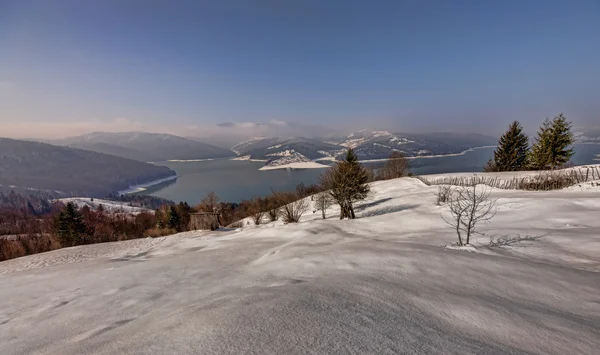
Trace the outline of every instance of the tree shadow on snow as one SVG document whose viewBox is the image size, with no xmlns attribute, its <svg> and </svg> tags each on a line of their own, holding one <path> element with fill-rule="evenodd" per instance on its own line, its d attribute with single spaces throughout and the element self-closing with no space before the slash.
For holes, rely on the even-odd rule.
<svg viewBox="0 0 600 355">
<path fill-rule="evenodd" d="M 392 199 L 392 198 L 391 199 L 390 197 L 381 199 L 371 202 L 362 204 L 355 207 L 355 212 L 359 212 L 364 210 L 368 208 L 376 206 L 380 204 L 388 201 Z"/>
<path fill-rule="evenodd" d="M 399 205 L 383 207 L 371 210 L 365 212 L 360 215 L 361 218 L 377 216 L 407 210 L 413 209 L 417 207 L 419 205 L 409 204 L 405 204 L 403 205 Z"/>
</svg>

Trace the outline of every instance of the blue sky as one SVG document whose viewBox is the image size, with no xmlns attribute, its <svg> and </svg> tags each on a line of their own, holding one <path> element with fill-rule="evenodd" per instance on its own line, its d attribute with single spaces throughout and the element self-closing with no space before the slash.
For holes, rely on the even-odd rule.
<svg viewBox="0 0 600 355">
<path fill-rule="evenodd" d="M 222 122 L 289 121 L 313 125 L 386 128 L 402 131 L 467 130 L 496 134 L 516 118 L 532 130 L 546 117 L 562 111 L 578 125 L 599 125 L 600 113 L 600 0 L 552 1 L 445 1 L 352 1 L 289 1 L 281 0 L 247 1 L 118 1 L 0 0 L 0 128 L 0 136 L 58 136 L 96 130 L 159 130 L 186 133 Z"/>
</svg>

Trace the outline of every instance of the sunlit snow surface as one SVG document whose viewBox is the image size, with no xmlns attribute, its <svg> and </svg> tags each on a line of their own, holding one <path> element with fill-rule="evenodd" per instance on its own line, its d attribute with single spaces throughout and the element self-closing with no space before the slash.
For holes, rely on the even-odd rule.
<svg viewBox="0 0 600 355">
<path fill-rule="evenodd" d="M 466 249 L 453 246 L 456 236 L 440 217 L 447 207 L 435 205 L 435 186 L 429 187 L 416 179 L 405 178 L 373 184 L 373 196 L 357 208 L 357 220 L 338 220 L 338 209 L 329 209 L 327 221 L 310 209 L 299 224 L 267 223 L 255 227 L 247 219 L 243 229 L 208 232 L 189 232 L 167 237 L 75 247 L 0 263 L 0 354 L 444 354 L 598 354 L 600 338 L 600 188 L 589 183 L 555 192 L 493 191 L 499 209 L 491 223 L 481 225 L 480 232 Z M 508 244 L 490 247 L 490 240 L 508 240 Z"/>
</svg>

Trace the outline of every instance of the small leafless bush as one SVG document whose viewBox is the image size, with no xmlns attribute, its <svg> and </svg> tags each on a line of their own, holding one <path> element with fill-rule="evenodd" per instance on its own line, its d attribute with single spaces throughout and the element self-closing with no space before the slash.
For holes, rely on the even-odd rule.
<svg viewBox="0 0 600 355">
<path fill-rule="evenodd" d="M 162 228 L 152 228 L 145 231 L 145 235 L 148 237 L 155 238 L 170 235 L 177 233 L 176 229 Z"/>
<path fill-rule="evenodd" d="M 323 220 L 324 219 L 326 219 L 326 210 L 333 205 L 334 201 L 330 194 L 327 192 L 321 192 L 315 195 L 314 194 L 313 202 L 315 210 L 320 211 L 321 211 Z"/>
<path fill-rule="evenodd" d="M 409 165 L 407 160 L 405 154 L 397 151 L 393 151 L 391 155 L 386 162 L 384 166 L 379 172 L 381 180 L 386 180 L 398 178 L 402 177 L 407 175 Z"/>
<path fill-rule="evenodd" d="M 442 216 L 442 219 L 456 231 L 458 238 L 458 245 L 462 246 L 470 243 L 470 236 L 476 232 L 476 225 L 480 222 L 490 221 L 496 213 L 495 208 L 496 200 L 491 198 L 491 189 L 484 187 L 478 187 L 475 185 L 471 187 L 465 187 L 459 188 L 452 194 L 448 204 L 450 210 L 451 218 L 447 219 Z"/>
<path fill-rule="evenodd" d="M 450 199 L 451 198 L 452 190 L 451 186 L 447 185 L 439 185 L 438 188 L 437 192 L 435 194 L 437 198 L 436 205 L 440 206 L 439 205 L 447 203 Z"/>
<path fill-rule="evenodd" d="M 295 223 L 299 222 L 302 215 L 308 211 L 309 207 L 309 200 L 305 198 L 299 198 L 298 194 L 292 193 L 281 193 L 279 194 L 281 201 L 286 204 L 282 206 L 281 211 L 282 220 L 286 223 Z"/>
<path fill-rule="evenodd" d="M 253 221 L 255 225 L 259 225 L 262 223 L 265 212 L 261 211 L 255 211 L 251 216 Z"/>
</svg>

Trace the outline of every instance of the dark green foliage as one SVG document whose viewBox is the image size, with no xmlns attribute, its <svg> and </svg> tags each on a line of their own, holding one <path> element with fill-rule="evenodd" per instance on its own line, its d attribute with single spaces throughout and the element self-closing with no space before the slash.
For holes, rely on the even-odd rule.
<svg viewBox="0 0 600 355">
<path fill-rule="evenodd" d="M 56 229 L 56 233 L 62 246 L 72 246 L 86 244 L 91 233 L 88 227 L 84 221 L 83 216 L 77 209 L 74 203 L 69 202 L 59 214 L 57 218 Z"/>
<path fill-rule="evenodd" d="M 366 198 L 370 190 L 369 182 L 369 173 L 359 162 L 357 157 L 353 149 L 349 149 L 346 155 L 345 160 L 338 163 L 321 176 L 321 186 L 323 190 L 327 191 L 331 196 L 340 206 L 341 211 L 340 215 L 340 219 L 346 218 L 354 219 L 355 216 L 352 202 Z"/>
<path fill-rule="evenodd" d="M 488 163 L 484 170 L 488 172 L 497 171 L 517 171 L 524 170 L 527 164 L 528 142 L 528 137 L 523 133 L 523 129 L 521 125 L 518 121 L 514 121 L 509 127 L 509 128 L 501 137 L 498 143 L 498 146 L 494 153 L 494 157 Z"/>
<path fill-rule="evenodd" d="M 178 232 L 181 231 L 182 223 L 181 218 L 175 206 L 170 206 L 169 213 L 168 226 L 169 228 L 177 230 Z"/>
<path fill-rule="evenodd" d="M 571 147 L 575 141 L 574 135 L 571 131 L 571 122 L 567 121 L 567 118 L 561 113 L 552 120 L 546 119 L 538 131 L 536 141 L 529 155 L 529 164 L 530 168 L 536 170 L 553 169 L 563 167 L 573 155 L 574 151 Z"/>
</svg>

